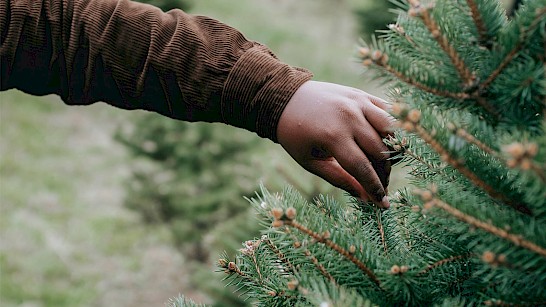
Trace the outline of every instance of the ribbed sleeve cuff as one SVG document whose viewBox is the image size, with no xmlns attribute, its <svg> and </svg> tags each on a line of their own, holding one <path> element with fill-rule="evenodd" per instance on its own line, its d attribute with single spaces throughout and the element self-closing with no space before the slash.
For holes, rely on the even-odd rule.
<svg viewBox="0 0 546 307">
<path fill-rule="evenodd" d="M 282 112 L 297 89 L 305 82 L 312 78 L 312 74 L 306 70 L 290 66 L 281 62 L 264 46 L 258 44 L 249 49 L 241 56 L 232 69 L 224 85 L 222 96 L 222 115 L 225 123 L 255 132 L 262 137 L 268 138 L 277 143 L 276 129 Z"/>
</svg>

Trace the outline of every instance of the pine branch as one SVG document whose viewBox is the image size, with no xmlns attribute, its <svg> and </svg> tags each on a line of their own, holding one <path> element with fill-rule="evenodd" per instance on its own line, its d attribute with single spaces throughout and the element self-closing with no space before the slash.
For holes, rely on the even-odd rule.
<svg viewBox="0 0 546 307">
<path fill-rule="evenodd" d="M 285 266 L 286 267 L 288 272 L 295 273 L 295 269 L 293 265 L 291 263 L 285 256 L 273 243 L 268 237 L 267 239 L 263 240 L 269 248 Z"/>
<path fill-rule="evenodd" d="M 546 258 L 546 249 L 530 241 L 524 239 L 519 235 L 512 234 L 505 230 L 480 220 L 472 216 L 468 215 L 445 202 L 427 193 L 431 197 L 425 196 L 422 192 L 422 199 L 426 202 L 425 206 L 431 206 L 440 208 L 452 215 L 458 219 L 477 228 L 479 228 L 496 236 L 511 242 L 517 246 L 520 246 L 525 248 Z"/>
<path fill-rule="evenodd" d="M 429 11 L 430 7 L 423 7 L 419 0 L 408 0 L 408 1 L 412 7 L 408 13 L 411 16 L 420 18 L 433 37 L 448 56 L 456 69 L 465 86 L 469 88 L 473 86 L 476 80 L 476 78 L 470 71 L 453 46 L 449 42 L 447 38 L 442 34 L 441 30 L 432 17 Z"/>
<path fill-rule="evenodd" d="M 331 282 L 337 285 L 337 283 L 334 278 L 319 261 L 307 248 L 304 252 L 304 253 L 307 257 L 311 258 L 311 260 L 316 267 L 321 273 L 324 276 Z"/>
<path fill-rule="evenodd" d="M 489 49 L 491 48 L 491 44 L 488 44 L 488 39 L 489 41 L 488 34 L 487 27 L 486 27 L 481 14 L 475 1 L 473 0 L 466 0 L 468 6 L 469 6 L 471 13 L 472 18 L 476 27 L 478 31 L 479 39 L 480 43 L 485 46 Z"/>
<path fill-rule="evenodd" d="M 496 158 L 500 160 L 503 160 L 498 152 L 494 150 L 479 140 L 469 133 L 463 128 L 459 127 L 457 127 L 453 124 L 452 123 L 448 124 L 448 126 L 449 131 L 450 130 L 458 136 L 462 138 L 467 142 L 471 144 L 473 144 L 483 151 Z"/>
<path fill-rule="evenodd" d="M 379 287 L 382 285 L 376 275 L 363 263 L 351 253 L 342 247 L 338 245 L 329 239 L 330 233 L 326 231 L 324 234 L 319 234 L 299 223 L 295 219 L 296 211 L 292 206 L 284 211 L 280 208 L 274 208 L 271 213 L 274 218 L 272 225 L 274 227 L 279 227 L 284 225 L 296 228 L 301 232 L 304 233 L 312 238 L 316 241 L 323 244 L 341 255 L 354 264 L 363 272 Z"/>
<path fill-rule="evenodd" d="M 388 56 L 384 53 L 378 50 L 369 51 L 371 50 L 367 47 L 363 47 L 359 50 L 363 66 L 370 66 L 372 63 L 382 68 L 400 80 L 423 91 L 436 95 L 436 96 L 452 98 L 461 100 L 470 98 L 471 97 L 468 93 L 460 92 L 456 93 L 438 89 L 430 87 L 420 82 L 405 75 L 388 64 Z"/>
<path fill-rule="evenodd" d="M 306 234 L 316 240 L 316 241 L 324 244 L 331 249 L 337 252 L 353 263 L 371 279 L 376 285 L 380 286 L 380 281 L 370 269 L 363 263 L 348 251 L 335 243 L 328 238 L 330 234 L 326 233 L 321 235 L 311 230 L 300 224 L 294 220 L 285 221 L 285 225 L 293 227 Z"/>
<path fill-rule="evenodd" d="M 313 263 L 319 271 L 324 276 L 331 282 L 337 285 L 337 283 L 334 278 L 319 261 L 311 252 L 309 249 L 305 248 L 304 253 L 304 255 L 310 258 Z M 294 247 L 297 248 L 303 247 L 302 246 L 301 242 L 299 242 L 296 236 L 290 232 L 289 232 L 294 240 Z"/>
<path fill-rule="evenodd" d="M 418 273 L 417 275 L 423 275 L 436 268 L 449 263 L 462 259 L 472 257 L 476 254 L 471 253 L 467 253 L 462 255 L 454 256 L 442 259 L 434 263 L 429 265 Z"/>
<path fill-rule="evenodd" d="M 537 14 L 529 26 L 523 32 L 519 41 L 514 47 L 505 57 L 500 64 L 489 76 L 484 82 L 479 85 L 477 92 L 483 92 L 500 74 L 506 67 L 523 48 L 526 42 L 526 36 L 540 24 L 542 18 L 546 13 L 546 7 L 537 11 Z"/>
<path fill-rule="evenodd" d="M 508 167 L 511 168 L 519 167 L 524 170 L 532 170 L 542 181 L 546 183 L 546 170 L 531 160 L 538 152 L 538 147 L 535 142 L 526 145 L 519 143 L 513 143 L 505 147 L 505 151 L 511 156 L 511 159 L 507 160 L 502 157 L 499 152 L 496 151 L 477 139 L 463 128 L 456 127 L 453 123 L 448 124 L 448 129 L 469 143 L 473 144 L 488 154 L 495 158 Z"/>
<path fill-rule="evenodd" d="M 385 253 L 386 255 L 388 251 L 387 244 L 385 238 L 384 228 L 383 227 L 381 219 L 381 212 L 379 208 L 375 207 L 374 206 L 374 210 L 376 214 L 376 219 L 379 230 L 380 235 L 383 247 Z"/>
<path fill-rule="evenodd" d="M 409 132 L 415 132 L 439 154 L 441 159 L 456 169 L 476 186 L 483 190 L 485 192 L 491 197 L 498 200 L 520 212 L 528 215 L 532 215 L 531 210 L 523 204 L 514 202 L 503 194 L 497 191 L 491 186 L 485 182 L 473 172 L 465 166 L 464 166 L 462 162 L 452 157 L 449 151 L 442 146 L 424 127 L 419 124 L 421 113 L 417 109 L 407 110 L 399 105 L 393 105 L 392 111 L 394 115 L 399 116 L 402 123 L 402 128 Z"/>
<path fill-rule="evenodd" d="M 219 259 L 218 264 L 220 267 L 225 269 L 225 273 L 230 274 L 236 274 L 238 277 L 251 282 L 259 286 L 264 286 L 262 282 L 259 281 L 246 274 L 242 271 L 240 269 L 236 264 L 236 263 L 232 261 L 230 262 L 225 261 L 224 259 Z"/>
</svg>

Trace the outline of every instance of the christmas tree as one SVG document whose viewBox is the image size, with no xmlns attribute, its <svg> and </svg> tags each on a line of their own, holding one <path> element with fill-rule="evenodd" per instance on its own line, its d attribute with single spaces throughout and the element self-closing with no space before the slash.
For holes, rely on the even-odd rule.
<svg viewBox="0 0 546 307">
<path fill-rule="evenodd" d="M 260 238 L 247 241 L 234 260 L 226 256 L 217 261 L 229 284 L 237 286 L 241 294 L 263 306 L 299 305 L 324 306 L 465 306 L 469 305 L 524 306 L 546 305 L 546 77 L 544 60 L 546 56 L 546 0 L 525 0 L 510 20 L 497 0 L 440 0 L 433 2 L 410 0 L 406 3 L 396 2 L 400 12 L 397 21 L 379 34 L 378 39 L 360 49 L 361 62 L 377 77 L 390 84 L 389 95 L 393 102 L 392 113 L 398 120 L 401 129 L 385 141 L 392 149 L 392 156 L 409 167 L 413 186 L 391 196 L 392 209 L 385 210 L 353 200 L 350 204 L 342 204 L 326 196 L 310 202 L 289 187 L 283 193 L 272 193 L 264 189 L 251 202 L 262 217 L 264 231 Z"/>
</svg>

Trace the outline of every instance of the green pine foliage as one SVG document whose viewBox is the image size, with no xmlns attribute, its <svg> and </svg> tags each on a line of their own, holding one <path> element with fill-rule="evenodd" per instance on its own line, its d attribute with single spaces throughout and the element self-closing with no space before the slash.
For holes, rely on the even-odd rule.
<svg viewBox="0 0 546 307">
<path fill-rule="evenodd" d="M 544 61 L 546 57 L 546 0 L 525 0 L 512 19 L 508 19 L 500 4 L 493 0 L 444 0 L 422 2 L 412 0 L 397 3 L 399 18 L 372 43 L 359 49 L 363 64 L 377 77 L 390 84 L 389 94 L 393 102 L 392 113 L 399 121 L 401 129 L 386 141 L 392 149 L 392 154 L 410 169 L 413 187 L 397 192 L 391 197 L 392 209 L 385 210 L 353 200 L 348 206 L 328 197 L 320 197 L 310 202 L 291 187 L 278 194 L 264 190 L 250 201 L 262 218 L 263 236 L 246 242 L 236 257 L 223 256 L 217 263 L 229 284 L 238 287 L 241 295 L 261 306 L 478 306 L 546 306 L 546 77 Z"/>
</svg>

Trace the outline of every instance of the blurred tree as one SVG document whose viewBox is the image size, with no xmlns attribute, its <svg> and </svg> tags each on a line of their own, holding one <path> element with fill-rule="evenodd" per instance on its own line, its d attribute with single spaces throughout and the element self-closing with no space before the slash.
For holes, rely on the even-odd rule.
<svg viewBox="0 0 546 307">
<path fill-rule="evenodd" d="M 117 137 L 131 152 L 135 157 L 142 158 L 147 162 L 136 167 L 133 171 L 133 175 L 128 186 L 126 201 L 128 207 L 141 213 L 142 218 L 149 223 L 165 223 L 172 231 L 177 245 L 191 258 L 198 261 L 208 261 L 208 252 L 203 243 L 203 236 L 220 223 L 234 217 L 248 209 L 248 204 L 242 201 L 243 197 L 252 195 L 258 185 L 253 178 L 254 170 L 248 159 L 250 151 L 257 146 L 258 139 L 247 132 L 222 125 L 179 122 L 147 113 L 135 126 L 132 131 L 120 131 Z"/>
<path fill-rule="evenodd" d="M 187 267 L 191 281 L 215 300 L 225 302 L 227 306 L 241 306 L 245 303 L 232 293 L 233 289 L 226 288 L 219 283 L 209 283 L 206 288 L 202 286 L 206 280 L 210 281 L 212 272 L 209 260 L 210 248 L 206 242 L 208 233 L 226 221 L 241 220 L 238 216 L 246 216 L 249 207 L 242 197 L 252 195 L 257 187 L 257 181 L 253 177 L 255 170 L 249 160 L 250 153 L 257 145 L 259 139 L 247 132 L 223 125 L 179 122 L 152 114 L 145 114 L 130 130 L 119 130 L 117 137 L 141 163 L 135 163 L 132 176 L 127 185 L 126 205 L 140 214 L 146 223 L 166 225 L 170 230 L 176 245 L 190 262 Z M 240 242 L 248 236 L 257 236 L 259 225 L 246 223 L 235 229 L 244 231 L 227 231 L 221 235 L 236 238 Z M 225 250 L 234 253 L 239 244 L 224 244 Z"/>
<path fill-rule="evenodd" d="M 359 26 L 359 34 L 364 37 L 368 37 L 377 30 L 382 29 L 386 29 L 388 24 L 393 22 L 395 18 L 394 12 L 389 11 L 396 8 L 395 4 L 387 0 L 381 0 L 379 1 L 361 1 L 362 4 L 354 9 L 354 13 L 357 19 L 357 22 Z"/>
</svg>

